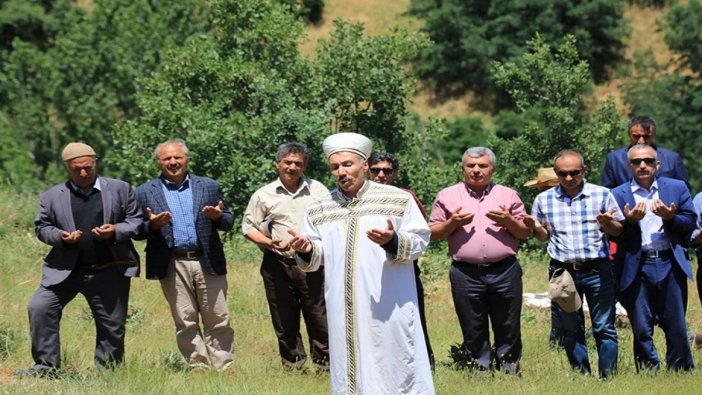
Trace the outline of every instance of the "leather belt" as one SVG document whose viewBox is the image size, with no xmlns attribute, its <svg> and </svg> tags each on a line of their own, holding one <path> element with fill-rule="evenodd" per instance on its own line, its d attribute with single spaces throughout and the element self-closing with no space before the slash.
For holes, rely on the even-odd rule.
<svg viewBox="0 0 702 395">
<path fill-rule="evenodd" d="M 452 263 L 458 265 L 463 265 L 475 267 L 482 269 L 493 268 L 503 264 L 510 264 L 516 261 L 516 256 L 512 255 L 498 261 L 489 263 L 479 263 L 479 264 L 462 261 L 453 260 Z"/>
<path fill-rule="evenodd" d="M 174 249 L 173 251 L 172 249 L 172 256 L 176 258 L 184 259 L 193 260 L 197 259 L 203 255 L 203 251 L 201 249 L 195 250 Z"/>
<path fill-rule="evenodd" d="M 297 264 L 295 258 L 291 258 L 283 256 L 272 251 L 267 249 L 264 249 L 264 255 L 268 255 L 271 259 L 277 260 L 289 266 L 296 266 Z"/>
<path fill-rule="evenodd" d="M 558 261 L 554 259 L 551 260 L 551 265 L 558 268 L 564 268 L 568 270 L 576 271 L 580 271 L 590 269 L 598 264 L 605 262 L 607 262 L 607 258 L 600 258 L 596 259 L 572 262 L 564 262 Z"/>
<path fill-rule="evenodd" d="M 672 250 L 668 249 L 670 250 L 646 250 L 642 251 L 641 256 L 642 259 L 655 259 L 659 258 L 662 259 L 666 259 L 672 256 Z"/>
<path fill-rule="evenodd" d="M 130 260 L 117 260 L 102 264 L 94 264 L 90 265 L 80 266 L 80 270 L 81 269 L 92 271 L 98 271 L 103 270 L 112 266 L 136 266 L 137 262 Z"/>
</svg>

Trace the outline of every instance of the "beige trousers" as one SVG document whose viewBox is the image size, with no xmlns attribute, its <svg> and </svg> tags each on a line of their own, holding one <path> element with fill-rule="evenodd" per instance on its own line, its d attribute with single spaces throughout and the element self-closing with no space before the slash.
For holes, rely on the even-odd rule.
<svg viewBox="0 0 702 395">
<path fill-rule="evenodd" d="M 233 361 L 232 353 L 234 334 L 229 321 L 229 312 L 226 299 L 227 291 L 227 281 L 225 275 L 212 275 L 203 270 L 199 260 L 178 259 L 174 258 L 169 268 L 167 276 L 160 281 L 164 295 L 169 304 L 176 329 L 176 339 L 179 350 L 191 367 L 211 366 L 218 370 L 223 370 L 229 367 Z M 199 323 L 202 319 L 202 331 Z"/>
</svg>

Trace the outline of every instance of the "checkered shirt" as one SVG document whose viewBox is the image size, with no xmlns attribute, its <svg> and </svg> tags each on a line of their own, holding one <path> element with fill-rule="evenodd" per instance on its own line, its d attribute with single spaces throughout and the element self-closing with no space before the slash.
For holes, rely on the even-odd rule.
<svg viewBox="0 0 702 395">
<path fill-rule="evenodd" d="M 596 219 L 598 214 L 615 209 L 614 218 L 620 221 L 625 219 L 609 189 L 585 182 L 582 191 L 576 196 L 571 198 L 563 192 L 560 185 L 541 193 L 536 197 L 532 209 L 532 215 L 549 231 L 549 242 L 547 250 L 550 257 L 562 262 L 571 263 L 609 257 L 609 246 L 604 232 Z"/>
</svg>

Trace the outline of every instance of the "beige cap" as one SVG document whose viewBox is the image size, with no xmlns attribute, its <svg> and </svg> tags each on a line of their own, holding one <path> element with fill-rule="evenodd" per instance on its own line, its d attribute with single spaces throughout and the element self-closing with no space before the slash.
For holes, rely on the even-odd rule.
<svg viewBox="0 0 702 395">
<path fill-rule="evenodd" d="M 86 144 L 77 142 L 72 142 L 67 145 L 63 150 L 62 155 L 62 161 L 69 161 L 76 158 L 86 156 L 96 156 L 94 149 L 90 146 Z"/>
<path fill-rule="evenodd" d="M 549 291 L 548 293 L 551 300 L 556 303 L 566 312 L 574 312 L 578 310 L 582 307 L 582 300 L 577 290 L 573 279 L 570 273 L 564 269 L 560 269 L 563 271 L 560 274 L 556 272 L 549 282 Z"/>
</svg>

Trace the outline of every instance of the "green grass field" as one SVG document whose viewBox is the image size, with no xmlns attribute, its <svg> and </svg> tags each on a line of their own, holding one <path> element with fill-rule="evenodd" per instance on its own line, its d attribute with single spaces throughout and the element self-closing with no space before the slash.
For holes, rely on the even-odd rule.
<svg viewBox="0 0 702 395">
<path fill-rule="evenodd" d="M 85 302 L 80 295 L 65 310 L 62 321 L 62 353 L 64 370 L 58 380 L 16 379 L 13 375 L 15 369 L 29 367 L 31 363 L 26 306 L 40 279 L 42 258 L 49 249 L 35 238 L 31 225 L 37 198 L 34 194 L 21 195 L 0 191 L 0 294 L 3 307 L 0 313 L 0 393 L 101 394 L 326 394 L 330 390 L 328 374 L 287 372 L 280 367 L 276 344 L 258 271 L 260 252 L 243 238 L 235 237 L 227 243 L 230 288 L 229 301 L 236 333 L 235 363 L 233 368 L 221 374 L 214 372 L 195 374 L 186 372 L 175 345 L 172 322 L 158 283 L 139 278 L 132 281 L 131 314 L 128 325 L 125 366 L 103 374 L 93 366 L 94 328 Z M 633 367 L 630 329 L 619 327 L 620 351 L 620 374 L 606 382 L 571 372 L 564 353 L 548 348 L 549 311 L 525 307 L 522 313 L 522 328 L 524 347 L 521 379 L 497 373 L 493 375 L 476 375 L 453 368 L 449 354 L 450 346 L 459 342 L 460 333 L 451 298 L 447 275 L 447 260 L 442 252 L 433 252 L 423 260 L 430 336 L 437 358 L 434 380 L 438 394 L 479 393 L 526 393 L 530 394 L 593 393 L 696 393 L 702 385 L 702 373 L 680 374 L 664 372 L 656 376 L 636 375 Z M 541 292 L 546 289 L 545 258 L 540 253 L 521 254 L 526 292 Z M 702 330 L 702 314 L 694 284 L 690 281 L 690 305 L 688 317 L 692 330 Z M 664 341 L 658 329 L 657 343 L 664 353 Z M 590 337 L 592 363 L 596 366 L 596 354 Z M 700 365 L 702 353 L 695 352 L 695 362 Z"/>
</svg>

